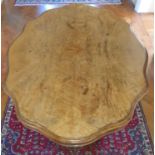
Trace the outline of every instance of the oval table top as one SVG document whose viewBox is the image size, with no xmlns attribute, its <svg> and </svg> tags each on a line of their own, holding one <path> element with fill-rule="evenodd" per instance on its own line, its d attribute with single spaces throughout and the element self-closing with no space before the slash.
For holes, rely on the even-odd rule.
<svg viewBox="0 0 155 155">
<path fill-rule="evenodd" d="M 9 70 L 7 79 L 5 84 L 5 88 L 9 95 L 13 98 L 15 105 L 18 118 L 22 121 L 24 125 L 38 131 L 57 143 L 68 146 L 82 146 L 93 142 L 102 136 L 120 128 L 127 124 L 132 117 L 135 105 L 145 93 L 147 88 L 147 82 L 145 73 L 147 60 L 146 50 L 142 46 L 131 31 L 129 25 L 124 21 L 105 9 L 89 7 L 84 5 L 70 5 L 62 8 L 55 9 L 48 11 L 39 17 L 27 24 L 23 32 L 15 41 L 9 49 Z"/>
</svg>

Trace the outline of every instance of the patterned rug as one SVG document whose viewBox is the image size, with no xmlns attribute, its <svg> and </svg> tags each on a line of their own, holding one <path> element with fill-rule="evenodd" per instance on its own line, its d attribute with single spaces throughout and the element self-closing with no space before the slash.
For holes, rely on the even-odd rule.
<svg viewBox="0 0 155 155">
<path fill-rule="evenodd" d="M 117 4 L 121 4 L 121 0 L 16 0 L 16 1 L 15 5 L 18 6 L 29 5 L 33 5 L 48 4 L 66 4 L 79 3 L 94 4 L 114 4 L 112 5 Z"/>
<path fill-rule="evenodd" d="M 83 147 L 77 151 L 76 155 L 153 155 L 153 147 L 145 120 L 140 104 L 138 104 L 135 111 L 133 118 L 130 122 L 126 127 L 119 131 L 103 137 L 98 141 L 88 146 Z M 16 114 L 14 108 L 10 99 L 7 105 L 4 119 L 2 122 L 2 155 L 70 155 L 71 153 L 69 149 L 60 145 L 56 144 L 37 132 L 26 128 L 17 120 Z"/>
</svg>

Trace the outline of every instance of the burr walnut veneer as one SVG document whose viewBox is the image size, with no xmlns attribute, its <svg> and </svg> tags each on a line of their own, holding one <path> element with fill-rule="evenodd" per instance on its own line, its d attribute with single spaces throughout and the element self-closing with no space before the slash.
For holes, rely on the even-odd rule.
<svg viewBox="0 0 155 155">
<path fill-rule="evenodd" d="M 24 29 L 23 33 L 16 39 L 9 50 L 9 70 L 7 79 L 5 84 L 5 88 L 9 95 L 12 97 L 16 107 L 17 116 L 27 127 L 32 128 L 40 132 L 52 140 L 66 146 L 81 146 L 86 145 L 98 139 L 102 136 L 120 128 L 127 124 L 132 117 L 135 105 L 146 92 L 147 84 L 145 73 L 147 58 L 145 50 L 132 33 L 128 24 L 105 9 L 94 8 L 83 5 L 70 5 L 62 8 L 50 10 L 34 20 L 28 23 Z"/>
</svg>

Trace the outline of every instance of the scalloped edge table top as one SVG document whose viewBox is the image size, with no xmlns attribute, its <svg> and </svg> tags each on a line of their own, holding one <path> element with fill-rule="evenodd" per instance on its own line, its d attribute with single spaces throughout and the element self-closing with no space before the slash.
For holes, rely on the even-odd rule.
<svg viewBox="0 0 155 155">
<path fill-rule="evenodd" d="M 145 49 L 139 42 L 131 31 L 129 25 L 124 21 L 105 9 L 101 8 L 95 8 L 83 5 L 70 5 L 61 8 L 50 10 L 29 23 L 25 26 L 24 30 L 14 42 L 9 50 L 9 70 L 7 79 L 4 86 L 7 93 L 12 97 L 15 104 L 17 116 L 25 126 L 38 131 L 52 140 L 60 144 L 67 146 L 81 146 L 89 144 L 95 141 L 104 135 L 124 127 L 132 117 L 136 103 L 141 99 L 146 92 L 148 85 L 146 77 L 147 53 Z"/>
</svg>

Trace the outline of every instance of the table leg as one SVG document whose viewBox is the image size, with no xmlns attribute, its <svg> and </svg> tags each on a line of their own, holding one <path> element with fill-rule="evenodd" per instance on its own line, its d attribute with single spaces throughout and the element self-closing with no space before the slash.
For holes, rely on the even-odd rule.
<svg viewBox="0 0 155 155">
<path fill-rule="evenodd" d="M 71 148 L 70 149 L 70 154 L 73 155 L 79 155 L 79 151 L 80 149 L 76 147 L 74 148 L 75 147 Z"/>
</svg>

